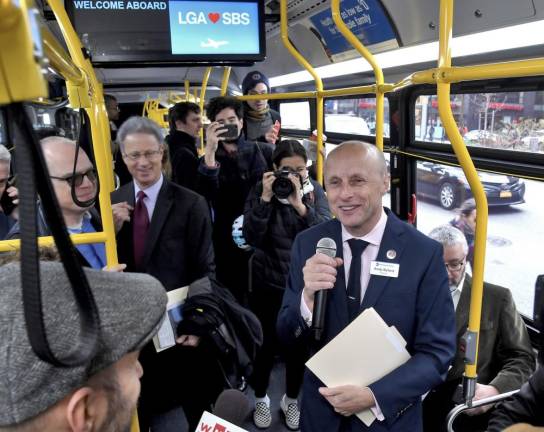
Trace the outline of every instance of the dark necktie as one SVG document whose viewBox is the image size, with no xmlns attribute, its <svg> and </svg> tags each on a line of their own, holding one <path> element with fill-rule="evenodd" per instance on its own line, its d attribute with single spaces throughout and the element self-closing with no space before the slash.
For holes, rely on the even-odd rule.
<svg viewBox="0 0 544 432">
<path fill-rule="evenodd" d="M 135 268 L 140 271 L 145 250 L 145 243 L 149 226 L 149 215 L 143 199 L 147 196 L 143 191 L 139 191 L 137 195 L 137 200 L 133 214 L 133 236 L 134 258 Z"/>
<path fill-rule="evenodd" d="M 362 260 L 362 254 L 369 243 L 359 239 L 352 238 L 347 241 L 349 245 L 352 253 L 352 257 L 347 288 L 348 304 L 348 309 L 350 322 L 359 314 L 361 299 L 361 282 Z"/>
</svg>

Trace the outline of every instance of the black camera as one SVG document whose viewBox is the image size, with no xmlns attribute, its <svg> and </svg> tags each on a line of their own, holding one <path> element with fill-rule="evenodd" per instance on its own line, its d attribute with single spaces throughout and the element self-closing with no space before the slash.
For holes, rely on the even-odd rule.
<svg viewBox="0 0 544 432">
<path fill-rule="evenodd" d="M 299 173 L 294 173 L 288 169 L 274 171 L 274 175 L 276 178 L 272 185 L 272 190 L 276 197 L 280 199 L 286 199 L 294 190 L 294 186 L 289 177 L 290 174 L 294 174 L 298 177 L 302 184 Z"/>
</svg>

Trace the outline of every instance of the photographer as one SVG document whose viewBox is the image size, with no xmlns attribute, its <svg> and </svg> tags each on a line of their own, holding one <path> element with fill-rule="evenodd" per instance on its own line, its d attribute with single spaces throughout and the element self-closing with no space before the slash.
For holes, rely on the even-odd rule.
<svg viewBox="0 0 544 432">
<path fill-rule="evenodd" d="M 218 280 L 228 287 L 242 304 L 247 291 L 247 271 L 249 254 L 236 246 L 234 242 L 230 241 L 233 223 L 243 212 L 246 199 L 251 189 L 271 167 L 272 148 L 269 144 L 249 142 L 244 139 L 242 131 L 243 125 L 243 109 L 242 102 L 230 97 L 217 97 L 210 100 L 207 106 L 207 116 L 211 122 L 207 128 L 205 154 L 199 161 L 196 190 L 207 199 L 213 211 L 213 243 L 215 252 L 216 272 Z"/>
<path fill-rule="evenodd" d="M 256 400 L 254 416 L 255 425 L 261 429 L 271 425 L 270 401 L 266 393 L 275 355 L 279 350 L 275 329 L 276 318 L 281 305 L 286 279 L 289 269 L 291 248 L 296 235 L 307 228 L 332 218 L 322 186 L 310 179 L 306 168 L 307 156 L 304 148 L 297 140 L 284 140 L 276 146 L 272 157 L 275 172 L 264 172 L 262 181 L 256 185 L 250 193 L 246 202 L 243 231 L 247 242 L 256 249 L 252 262 L 253 277 L 250 304 L 252 309 L 259 318 L 263 327 L 264 343 L 256 359 L 254 372 L 250 381 L 255 391 Z M 297 398 L 302 380 L 305 357 L 304 353 L 291 350 L 283 352 L 286 363 L 286 395 L 282 398 L 281 407 L 284 412 L 287 426 L 291 429 L 298 429 L 299 415 Z"/>
<path fill-rule="evenodd" d="M 0 240 L 4 239 L 16 221 L 16 212 L 14 211 L 18 203 L 18 194 L 17 189 L 8 183 L 10 172 L 11 155 L 5 146 L 0 144 L 0 195 L 1 199 L 0 204 Z"/>
</svg>

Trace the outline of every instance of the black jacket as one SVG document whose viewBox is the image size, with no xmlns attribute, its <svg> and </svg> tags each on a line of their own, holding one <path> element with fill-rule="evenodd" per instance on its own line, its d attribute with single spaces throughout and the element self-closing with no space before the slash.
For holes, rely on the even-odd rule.
<svg viewBox="0 0 544 432">
<path fill-rule="evenodd" d="M 243 214 L 246 199 L 252 187 L 262 179 L 263 173 L 270 170 L 272 165 L 271 157 L 272 149 L 269 144 L 249 142 L 240 137 L 237 141 L 238 149 L 235 155 L 228 155 L 221 142 L 216 152 L 216 160 L 219 166 L 215 168 L 207 167 L 202 157 L 198 169 L 197 189 L 208 201 L 213 211 L 213 241 L 215 252 L 218 280 L 234 292 L 238 300 L 242 300 L 242 295 L 247 289 L 247 266 L 248 254 L 237 247 L 232 239 L 232 226 L 235 219 Z"/>
<path fill-rule="evenodd" d="M 211 241 L 211 226 L 207 207 L 203 198 L 197 194 L 165 179 L 159 192 L 146 241 L 146 249 L 143 259 L 142 267 L 145 272 L 157 278 L 165 287 L 167 291 L 188 285 L 195 280 L 205 276 L 214 276 L 214 256 Z M 133 220 L 125 223 L 117 235 L 117 246 L 119 262 L 128 264 L 126 271 L 135 271 L 133 252 Z M 125 201 L 134 206 L 135 201 L 133 181 L 111 193 L 111 200 L 113 204 Z"/>
<path fill-rule="evenodd" d="M 281 204 L 274 196 L 269 203 L 263 202 L 260 198 L 262 194 L 262 182 L 255 186 L 247 199 L 244 215 L 243 233 L 247 243 L 255 248 L 252 266 L 253 291 L 263 288 L 273 288 L 283 290 L 285 287 L 286 279 L 289 269 L 291 248 L 297 234 L 309 227 L 330 219 L 331 215 L 326 197 L 322 188 L 317 182 L 311 180 L 314 187 L 313 192 L 304 196 L 303 201 L 309 210 L 305 216 L 301 217 L 291 205 Z"/>
<path fill-rule="evenodd" d="M 172 167 L 172 181 L 177 184 L 184 187 L 196 191 L 196 180 L 199 161 L 196 145 L 196 139 L 192 136 L 182 131 L 174 130 L 164 139 L 168 145 L 170 160 Z"/>
<path fill-rule="evenodd" d="M 544 405 L 544 370 L 541 364 L 536 372 L 530 377 L 529 381 L 522 386 L 520 392 L 511 397 L 496 407 L 488 424 L 488 432 L 497 432 L 502 431 L 509 426 L 518 423 L 528 423 L 535 426 L 544 426 L 544 412 L 542 408 Z"/>
<path fill-rule="evenodd" d="M 164 179 L 157 198 L 145 244 L 146 248 L 140 270 L 157 278 L 168 291 L 185 286 L 205 276 L 214 277 L 213 250 L 211 240 L 211 226 L 207 205 L 202 197 L 191 191 Z M 152 341 L 142 349 L 140 358 L 144 371 L 142 379 L 142 393 L 140 401 L 140 409 L 143 417 L 152 412 L 161 412 L 186 403 L 194 389 L 193 379 L 202 378 L 202 374 L 210 373 L 204 360 L 208 357 L 204 345 L 195 348 L 178 345 L 156 354 Z M 129 222 L 125 222 L 117 236 L 117 246 L 119 261 L 128 265 L 126 271 L 136 271 L 133 255 L 133 218 Z M 127 202 L 134 207 L 134 184 L 131 182 L 112 193 L 112 203 Z M 214 359 L 210 357 L 209 361 L 213 363 Z"/>
</svg>

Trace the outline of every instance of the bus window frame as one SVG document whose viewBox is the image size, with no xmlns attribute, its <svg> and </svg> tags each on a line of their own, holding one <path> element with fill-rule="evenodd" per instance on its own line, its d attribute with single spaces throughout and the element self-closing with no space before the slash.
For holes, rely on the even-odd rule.
<svg viewBox="0 0 544 432">
<path fill-rule="evenodd" d="M 399 92 L 399 108 L 401 115 L 401 128 L 399 132 L 399 150 L 411 155 L 401 155 L 399 163 L 406 165 L 402 168 L 407 175 L 406 180 L 400 186 L 401 202 L 409 202 L 408 197 L 417 192 L 417 162 L 429 157 L 441 163 L 459 165 L 451 144 L 428 142 L 415 139 L 415 109 L 417 99 L 423 95 L 436 95 L 436 85 L 420 85 L 404 89 Z M 467 147 L 477 170 L 488 170 L 508 173 L 522 178 L 531 177 L 544 178 L 544 154 L 470 146 Z M 472 94 L 514 92 L 544 91 L 544 82 L 541 77 L 525 77 L 513 79 L 481 80 L 452 84 L 450 94 Z M 527 326 L 533 345 L 538 346 L 539 331 L 534 327 L 534 320 L 518 310 Z M 401 205 L 401 216 L 409 210 Z"/>
</svg>

